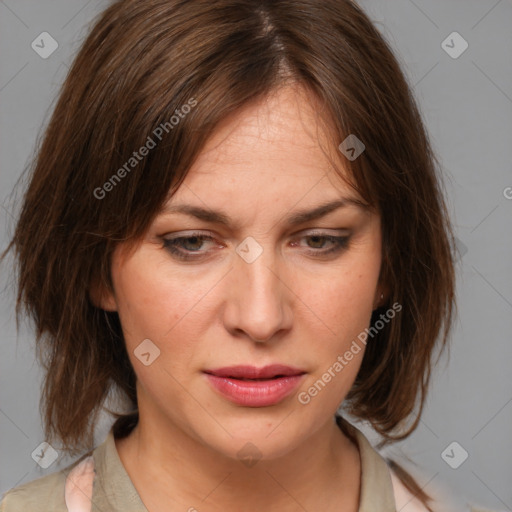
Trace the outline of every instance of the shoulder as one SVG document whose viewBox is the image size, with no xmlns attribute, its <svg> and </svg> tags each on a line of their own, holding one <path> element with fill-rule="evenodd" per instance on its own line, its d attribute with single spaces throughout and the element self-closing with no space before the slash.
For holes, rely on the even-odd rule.
<svg viewBox="0 0 512 512">
<path fill-rule="evenodd" d="M 22 485 L 15 487 L 4 493 L 0 505 L 0 512 L 46 512 L 50 510 L 53 512 L 68 512 L 67 499 L 69 502 L 69 489 L 71 480 L 67 478 L 76 476 L 78 471 L 82 474 L 86 463 L 91 459 L 84 455 L 83 457 L 59 471 L 44 476 Z"/>
<path fill-rule="evenodd" d="M 395 473 L 390 466 L 389 470 L 392 482 L 397 510 L 401 512 L 494 512 L 498 512 L 487 508 L 482 508 L 475 504 L 470 503 L 461 497 L 456 495 L 447 485 L 443 484 L 430 485 L 428 492 L 432 500 L 428 507 L 412 493 L 408 489 L 396 473 Z"/>
<path fill-rule="evenodd" d="M 397 475 L 390 468 L 390 474 L 392 482 L 396 505 L 396 508 L 402 512 L 428 512 L 428 508 L 410 492 Z"/>
<path fill-rule="evenodd" d="M 33 512 L 46 511 L 51 510 L 55 512 L 64 512 L 67 510 L 64 498 L 64 489 L 66 477 L 65 470 L 64 470 L 47 475 L 11 489 L 4 494 L 0 506 L 0 512 L 23 512 L 28 511 Z"/>
</svg>

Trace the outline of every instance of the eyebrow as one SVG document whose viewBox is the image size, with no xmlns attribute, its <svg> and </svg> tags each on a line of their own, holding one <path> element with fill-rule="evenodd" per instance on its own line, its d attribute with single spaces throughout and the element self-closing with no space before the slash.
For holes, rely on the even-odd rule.
<svg viewBox="0 0 512 512">
<path fill-rule="evenodd" d="M 340 208 L 351 206 L 355 206 L 365 211 L 369 209 L 370 206 L 355 198 L 344 197 L 333 201 L 322 204 L 312 209 L 306 209 L 297 211 L 285 218 L 284 223 L 288 226 L 292 226 L 301 224 L 318 219 Z M 162 213 L 180 213 L 195 217 L 201 220 L 230 227 L 232 223 L 228 215 L 223 212 L 187 204 L 180 204 L 172 205 L 164 206 Z"/>
</svg>

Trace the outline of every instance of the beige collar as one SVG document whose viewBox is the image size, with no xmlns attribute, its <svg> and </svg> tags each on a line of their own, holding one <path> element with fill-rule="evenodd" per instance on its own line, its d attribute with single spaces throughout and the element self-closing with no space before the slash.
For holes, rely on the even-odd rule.
<svg viewBox="0 0 512 512">
<path fill-rule="evenodd" d="M 361 431 L 351 424 L 339 416 L 336 416 L 337 423 L 344 432 L 353 438 L 359 448 L 361 463 L 361 481 L 360 502 L 358 512 L 396 512 L 394 490 L 390 470 L 381 455 L 375 450 Z"/>
</svg>

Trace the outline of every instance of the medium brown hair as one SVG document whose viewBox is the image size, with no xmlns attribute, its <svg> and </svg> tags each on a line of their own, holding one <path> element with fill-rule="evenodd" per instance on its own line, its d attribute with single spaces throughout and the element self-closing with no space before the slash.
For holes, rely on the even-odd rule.
<svg viewBox="0 0 512 512">
<path fill-rule="evenodd" d="M 396 301 L 403 306 L 402 311 L 369 341 L 358 376 L 346 400 L 347 410 L 357 418 L 367 419 L 386 440 L 402 439 L 416 428 L 424 404 L 435 350 L 446 347 L 454 306 L 453 234 L 443 196 L 441 177 L 419 111 L 403 73 L 388 44 L 360 8 L 349 0 L 122 0 L 114 3 L 99 16 L 69 70 L 33 166 L 17 226 L 8 250 L 15 248 L 18 284 L 17 313 L 26 310 L 34 320 L 41 361 L 46 369 L 42 398 L 46 439 L 60 438 L 70 453 L 92 445 L 94 424 L 109 390 L 116 389 L 132 403 L 133 415 L 119 414 L 114 431 L 124 436 L 137 421 L 135 374 L 127 354 L 117 313 L 100 310 L 91 302 L 90 291 L 93 281 L 111 290 L 110 260 L 118 243 L 133 243 L 142 236 L 166 200 L 177 190 L 205 143 L 220 122 L 250 102 L 259 100 L 285 84 L 299 84 L 317 100 L 334 149 L 351 133 L 365 144 L 365 151 L 353 162 L 338 151 L 338 163 L 349 171 L 357 192 L 381 215 L 383 243 L 381 281 L 387 290 L 384 306 L 373 313 L 372 324 Z M 149 136 L 157 145 L 135 164 L 133 153 L 148 143 Z"/>
</svg>

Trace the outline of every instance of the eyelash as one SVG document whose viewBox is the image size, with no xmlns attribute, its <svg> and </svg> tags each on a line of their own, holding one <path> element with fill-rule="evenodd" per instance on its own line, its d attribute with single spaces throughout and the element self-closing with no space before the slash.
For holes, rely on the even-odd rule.
<svg viewBox="0 0 512 512">
<path fill-rule="evenodd" d="M 192 239 L 198 239 L 202 241 L 214 241 L 215 239 L 211 236 L 199 233 L 192 233 L 192 235 L 172 238 L 163 238 L 163 247 L 179 260 L 184 261 L 198 260 L 204 257 L 205 253 L 201 253 L 198 251 L 192 251 L 185 253 L 176 247 L 180 242 Z M 319 238 L 335 244 L 331 249 L 317 251 L 313 249 L 311 252 L 320 257 L 333 255 L 339 253 L 340 253 L 348 248 L 350 236 L 336 236 L 323 233 L 315 233 L 301 237 L 302 238 Z M 195 256 L 192 254 L 199 254 L 200 256 Z"/>
</svg>

